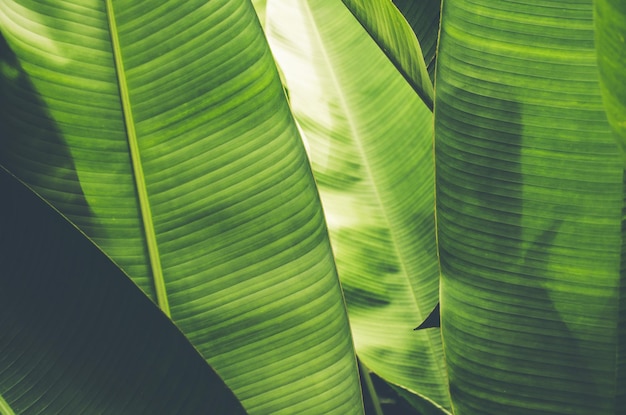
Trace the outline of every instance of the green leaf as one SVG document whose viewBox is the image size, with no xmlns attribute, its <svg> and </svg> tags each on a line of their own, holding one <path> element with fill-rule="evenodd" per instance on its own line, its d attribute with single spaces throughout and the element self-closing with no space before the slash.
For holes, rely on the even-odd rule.
<svg viewBox="0 0 626 415">
<path fill-rule="evenodd" d="M 625 51 L 626 25 L 626 3 L 607 0 L 596 0 L 594 4 L 595 43 L 600 77 L 601 91 L 608 120 L 622 153 L 623 159 L 626 163 L 626 154 L 624 150 L 626 145 L 626 57 Z M 617 320 L 618 334 L 618 345 L 616 349 L 617 359 L 615 363 L 617 372 L 616 380 L 616 408 L 626 408 L 626 300 L 625 284 L 621 282 L 619 296 L 620 294 L 619 312 Z M 622 229 L 621 233 L 622 247 L 620 269 L 622 276 L 626 271 L 626 243 L 626 227 L 624 223 L 626 210 L 622 209 Z"/>
<path fill-rule="evenodd" d="M 522 1 L 513 2 L 445 0 L 438 58 L 435 112 L 438 223 L 442 271 L 441 300 L 442 331 L 454 411 L 461 414 L 620 414 L 624 408 L 615 399 L 625 388 L 617 379 L 622 369 L 624 340 L 623 327 L 623 255 L 622 218 L 623 200 L 622 167 L 602 106 L 597 77 L 591 2 L 570 1 L 548 2 Z"/>
<path fill-rule="evenodd" d="M 0 208 L 0 260 L 2 271 L 0 282 L 0 355 L 0 413 L 7 415 L 15 413 L 24 414 L 112 413 L 120 414 L 159 413 L 245 413 L 237 399 L 179 331 L 112 262 L 63 217 L 8 173 L 0 167 L 0 185 L 4 198 Z"/>
<path fill-rule="evenodd" d="M 595 0 L 594 16 L 598 65 L 600 73 L 601 89 L 607 115 L 610 124 L 618 141 L 626 162 L 626 52 L 626 3 L 618 0 Z"/>
<path fill-rule="evenodd" d="M 395 5 L 410 25 L 420 44 L 431 81 L 434 81 L 434 75 L 436 60 L 437 45 L 439 30 L 441 0 L 423 0 L 419 1 L 409 0 L 392 0 Z"/>
<path fill-rule="evenodd" d="M 433 86 L 428 74 L 421 47 L 415 34 L 401 13 L 390 0 L 342 0 L 349 9 L 404 77 L 414 90 L 424 102 L 428 108 L 432 110 L 433 104 Z"/>
<path fill-rule="evenodd" d="M 255 9 L 257 15 L 261 24 L 264 25 L 265 21 L 265 12 L 266 8 L 267 0 L 252 0 L 252 3 Z"/>
<path fill-rule="evenodd" d="M 362 413 L 362 405 L 356 361 L 346 313 L 314 180 L 270 53 L 251 3 L 245 0 L 167 2 L 102 1 L 50 2 L 24 0 L 3 2 L 0 8 L 0 28 L 7 44 L 2 47 L 1 122 L 6 132 L 0 141 L 0 163 L 23 180 L 70 219 L 131 277 L 171 318 L 234 392 L 250 413 Z"/>
<path fill-rule="evenodd" d="M 420 395 L 422 399 L 436 402 L 440 411 L 449 406 L 447 385 L 439 330 L 414 332 L 413 328 L 423 321 L 438 301 L 438 271 L 434 230 L 434 198 L 432 139 L 432 114 L 393 66 L 340 2 L 324 0 L 314 1 L 268 1 L 266 31 L 273 52 L 286 77 L 292 109 L 305 134 L 316 179 L 321 196 L 347 304 L 358 356 L 367 367 L 386 380 Z"/>
</svg>

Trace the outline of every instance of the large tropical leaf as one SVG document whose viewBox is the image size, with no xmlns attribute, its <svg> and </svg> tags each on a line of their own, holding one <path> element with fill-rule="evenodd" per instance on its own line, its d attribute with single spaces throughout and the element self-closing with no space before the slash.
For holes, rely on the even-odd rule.
<svg viewBox="0 0 626 415">
<path fill-rule="evenodd" d="M 626 3 L 618 0 L 597 0 L 594 2 L 596 37 L 596 44 L 602 92 L 608 119 L 615 133 L 625 158 L 626 164 L 626 52 Z"/>
<path fill-rule="evenodd" d="M 0 283 L 0 413 L 4 415 L 21 414 L 69 414 L 88 413 L 125 414 L 186 413 L 245 413 L 233 394 L 185 338 L 139 289 L 100 251 L 64 218 L 6 171 L 0 167 L 0 186 L 3 196 L 0 213 L 0 265 L 2 272 Z"/>
<path fill-rule="evenodd" d="M 225 381 L 250 413 L 360 413 L 362 408 L 357 370 L 348 322 L 314 182 L 273 61 L 251 4 L 246 0 L 152 2 L 79 0 L 66 2 L 21 0 L 0 2 L 0 29 L 6 41 L 2 48 L 0 164 L 22 179 L 71 220 L 104 251 L 166 312 Z"/>
<path fill-rule="evenodd" d="M 386 380 L 420 395 L 424 400 L 435 402 L 436 412 L 450 406 L 439 331 L 413 332 L 413 328 L 426 317 L 438 300 L 438 268 L 434 230 L 434 194 L 432 144 L 432 114 L 340 1 L 318 0 L 270 0 L 267 9 L 266 31 L 273 52 L 286 77 L 291 106 L 305 134 L 316 179 L 322 198 L 339 272 L 346 297 L 358 356 L 367 367 Z"/>
<path fill-rule="evenodd" d="M 444 349 L 449 371 L 453 408 L 457 414 L 622 414 L 623 406 L 615 398 L 624 391 L 623 372 L 623 334 L 624 309 L 622 296 L 624 281 L 620 270 L 623 252 L 622 221 L 623 198 L 622 170 L 617 148 L 610 135 L 599 92 L 590 1 L 517 2 L 445 0 L 442 15 L 442 29 L 438 57 L 435 111 L 438 222 L 442 271 L 441 308 Z"/>
</svg>

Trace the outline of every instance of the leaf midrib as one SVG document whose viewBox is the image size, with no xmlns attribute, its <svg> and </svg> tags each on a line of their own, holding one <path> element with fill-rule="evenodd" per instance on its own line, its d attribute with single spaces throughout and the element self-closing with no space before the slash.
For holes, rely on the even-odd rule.
<svg viewBox="0 0 626 415">
<path fill-rule="evenodd" d="M 130 99 L 115 17 L 112 0 L 106 0 L 106 9 L 112 47 L 113 56 L 124 118 L 134 179 L 149 258 L 156 295 L 157 303 L 160 308 L 167 316 L 171 317 L 169 304 L 153 221 L 142 164 Z"/>
</svg>

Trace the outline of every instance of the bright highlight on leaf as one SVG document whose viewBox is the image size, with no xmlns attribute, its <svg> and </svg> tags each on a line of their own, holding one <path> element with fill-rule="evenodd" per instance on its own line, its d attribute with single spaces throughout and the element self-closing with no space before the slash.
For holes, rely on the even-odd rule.
<svg viewBox="0 0 626 415">
<path fill-rule="evenodd" d="M 323 203 L 339 273 L 346 298 L 357 353 L 361 361 L 377 375 L 445 408 L 450 407 L 439 332 L 413 333 L 416 322 L 426 318 L 437 300 L 438 272 L 434 238 L 432 132 L 432 114 L 389 61 L 339 1 L 291 1 L 269 0 L 267 10 L 266 31 L 273 53 L 285 75 L 292 110 L 307 137 L 311 162 Z"/>
</svg>

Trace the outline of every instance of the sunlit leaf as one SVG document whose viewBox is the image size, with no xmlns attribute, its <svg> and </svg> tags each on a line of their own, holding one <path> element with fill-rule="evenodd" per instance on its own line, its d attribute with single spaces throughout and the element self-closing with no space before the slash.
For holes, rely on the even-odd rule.
<svg viewBox="0 0 626 415">
<path fill-rule="evenodd" d="M 305 134 L 316 179 L 322 198 L 339 272 L 346 298 L 358 356 L 367 367 L 384 379 L 418 394 L 425 400 L 436 402 L 440 414 L 448 405 L 448 394 L 439 332 L 435 330 L 416 332 L 412 329 L 427 316 L 437 302 L 438 278 L 434 224 L 432 133 L 432 114 L 389 61 L 339 1 L 290 1 L 270 0 L 268 4 L 266 30 L 274 54 L 285 74 L 292 108 Z"/>
</svg>

